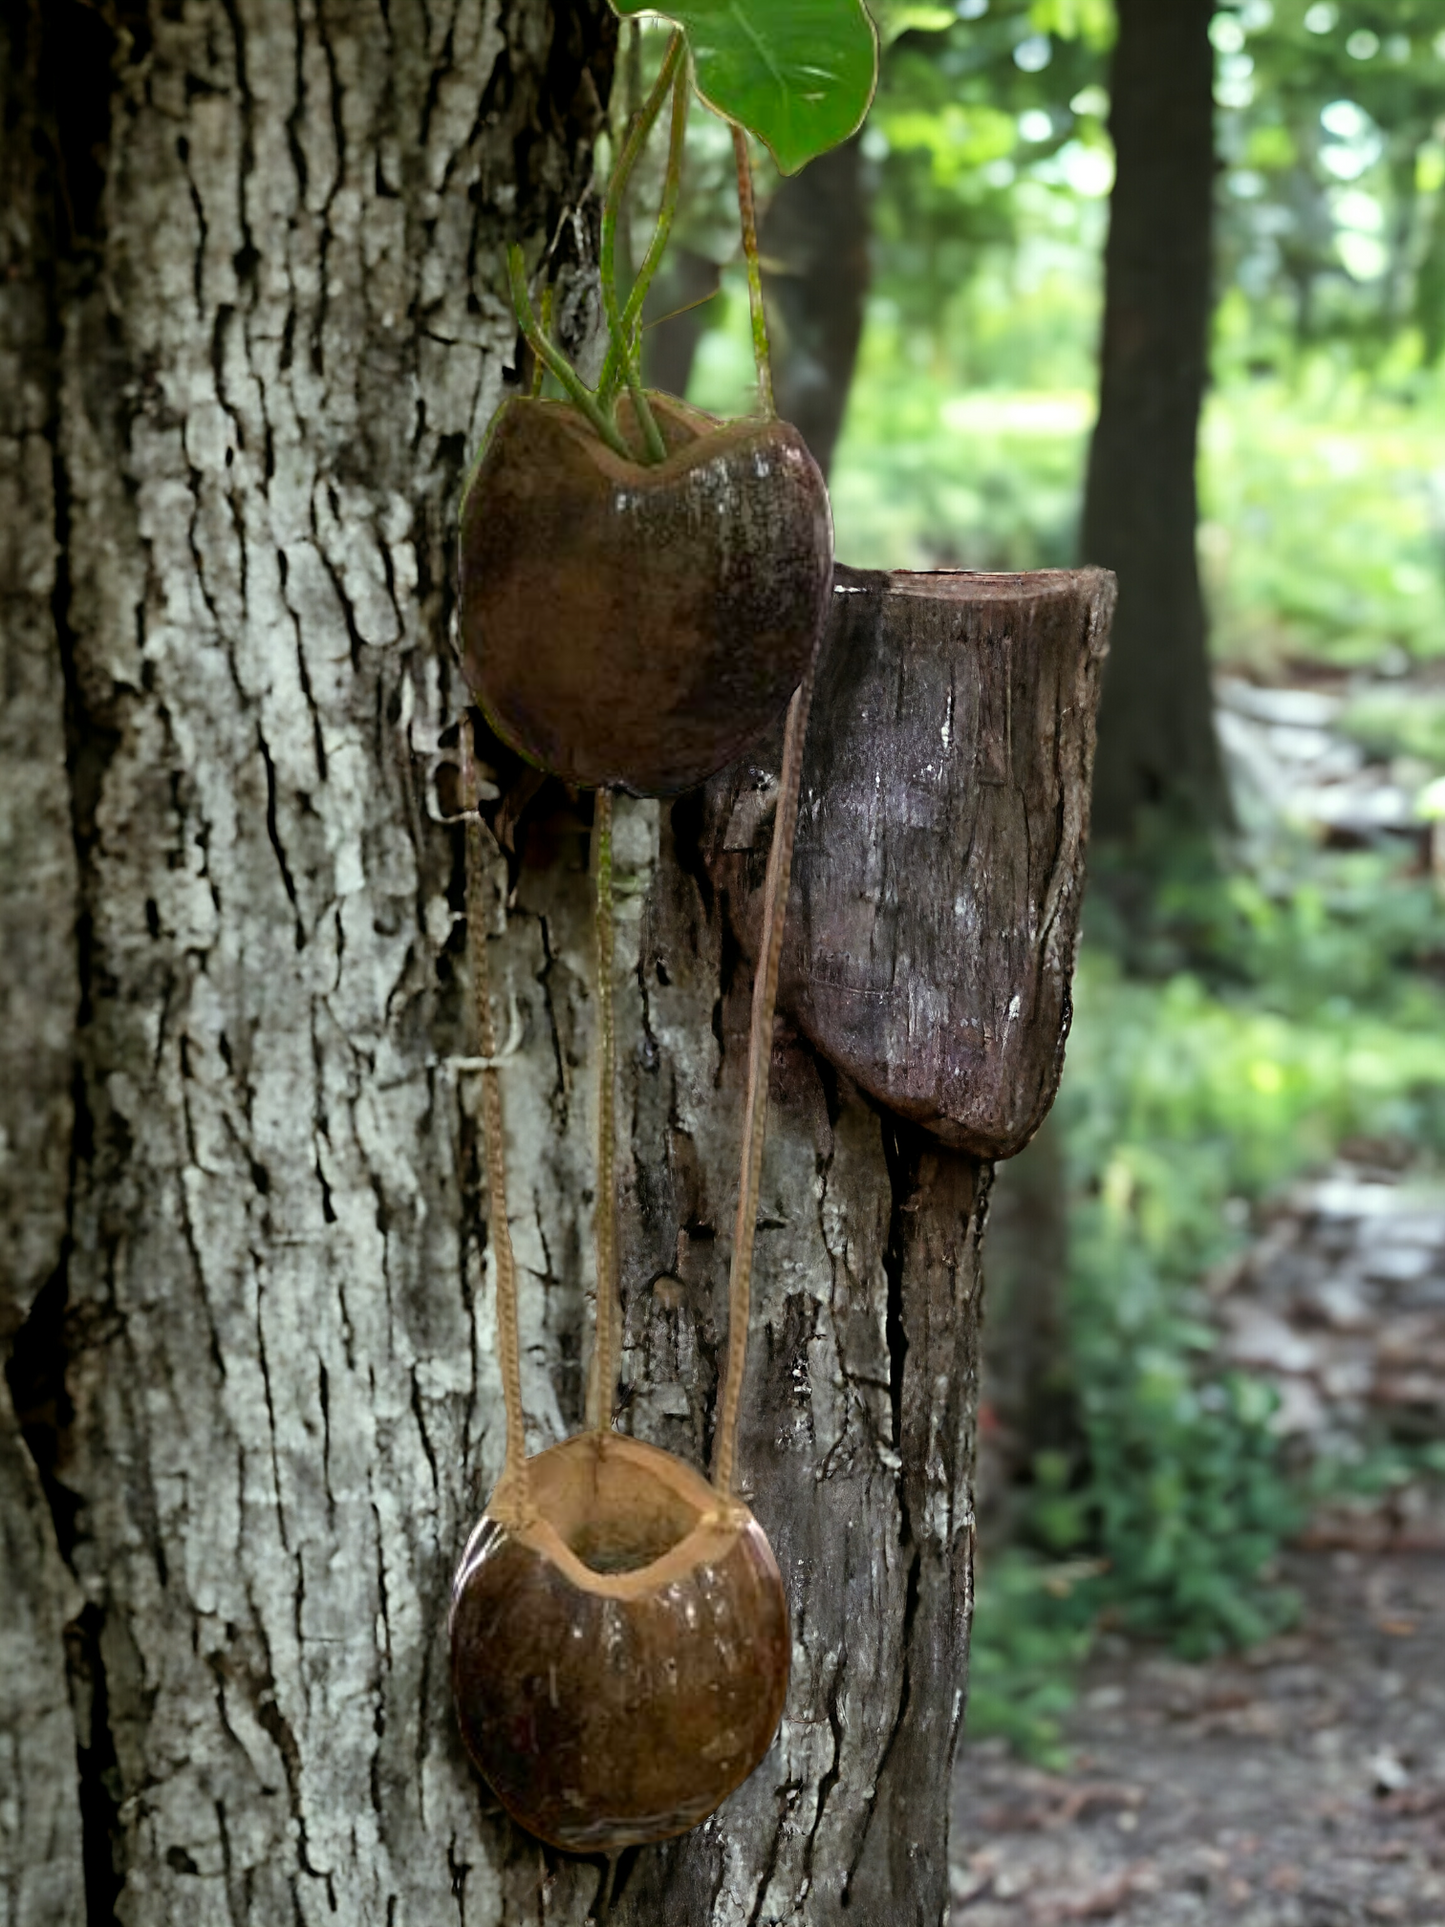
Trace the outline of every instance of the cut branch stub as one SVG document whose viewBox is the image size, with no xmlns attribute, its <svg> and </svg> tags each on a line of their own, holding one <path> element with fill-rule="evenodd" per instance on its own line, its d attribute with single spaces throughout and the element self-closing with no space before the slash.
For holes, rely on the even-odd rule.
<svg viewBox="0 0 1445 1927">
<path fill-rule="evenodd" d="M 874 1099 L 956 1147 L 993 1159 L 1018 1153 L 1048 1111 L 1061 1070 L 1083 878 L 1097 695 L 1115 597 L 1114 577 L 1099 569 L 1012 574 L 866 572 L 840 568 L 819 669 L 806 757 L 779 1001 L 814 1045 Z M 777 752 L 773 742 L 709 786 L 712 871 L 729 890 L 738 937 L 750 954 L 757 942 L 762 853 L 752 849 L 776 784 Z"/>
<path fill-rule="evenodd" d="M 528 759 L 573 783 L 661 796 L 696 786 L 741 754 L 782 712 L 814 656 L 826 617 L 832 562 L 831 521 L 822 477 L 796 430 L 774 419 L 721 424 L 669 397 L 653 396 L 651 406 L 669 453 L 655 466 L 626 460 L 604 444 L 581 415 L 563 402 L 513 399 L 501 408 L 463 506 L 460 559 L 464 674 L 496 733 Z M 629 442 L 636 433 L 625 401 L 617 425 Z"/>
</svg>

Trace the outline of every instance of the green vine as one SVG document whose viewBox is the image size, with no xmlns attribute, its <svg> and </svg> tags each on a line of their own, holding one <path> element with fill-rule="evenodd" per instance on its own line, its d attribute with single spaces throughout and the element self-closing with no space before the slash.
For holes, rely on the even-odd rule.
<svg viewBox="0 0 1445 1927">
<path fill-rule="evenodd" d="M 677 23 L 659 71 L 642 105 L 629 119 L 605 194 L 598 272 L 610 340 L 598 383 L 591 389 L 551 339 L 546 303 L 540 322 L 532 306 L 521 248 L 508 250 L 511 295 L 519 326 L 536 359 L 535 393 L 543 373 L 551 374 L 606 447 L 628 461 L 639 457 L 618 425 L 617 409 L 624 390 L 630 401 L 645 464 L 665 461 L 667 448 L 641 379 L 641 310 L 668 243 L 680 195 L 688 114 L 694 88 L 732 125 L 737 167 L 739 210 L 762 413 L 774 413 L 747 131 L 764 138 L 788 173 L 851 132 L 866 110 L 876 75 L 876 37 L 860 0 L 735 0 L 725 16 L 696 0 L 667 9 Z M 652 239 L 624 303 L 617 285 L 617 235 L 627 188 L 668 96 L 672 119 L 664 184 Z M 613 0 L 617 11 L 628 17 L 640 10 L 633 0 Z"/>
<path fill-rule="evenodd" d="M 623 189 L 641 150 L 642 141 L 625 146 L 604 205 L 601 254 L 604 305 L 611 301 L 608 317 L 611 337 L 599 384 L 599 399 L 604 407 L 610 405 L 627 373 L 624 364 L 635 359 L 638 343 L 638 326 L 643 302 L 665 251 L 680 194 L 686 129 L 691 97 L 682 34 L 674 34 L 653 95 L 633 126 L 649 131 L 656 117 L 667 81 L 671 78 L 673 103 L 668 159 L 662 198 L 654 233 L 621 317 L 617 318 L 614 270 L 616 224 L 620 214 Z"/>
<path fill-rule="evenodd" d="M 617 425 L 616 408 L 622 387 L 627 389 L 643 443 L 643 460 L 651 465 L 664 461 L 667 450 L 641 381 L 639 317 L 645 297 L 665 249 L 680 191 L 687 116 L 691 92 L 685 37 L 680 30 L 673 33 L 660 72 L 641 109 L 631 119 L 610 180 L 604 205 L 599 268 L 602 300 L 609 331 L 609 347 L 597 388 L 590 389 L 539 323 L 530 298 L 521 248 L 513 245 L 508 254 L 512 298 L 519 326 L 541 367 L 552 374 L 598 436 L 615 453 L 630 461 L 636 457 Z M 669 92 L 673 101 L 667 173 L 654 235 L 624 307 L 619 302 L 616 269 L 616 236 L 622 205 L 630 178 Z"/>
</svg>

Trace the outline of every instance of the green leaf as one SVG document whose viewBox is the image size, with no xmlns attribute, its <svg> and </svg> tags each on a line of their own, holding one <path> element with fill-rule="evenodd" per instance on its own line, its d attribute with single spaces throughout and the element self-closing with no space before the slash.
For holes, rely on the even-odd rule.
<svg viewBox="0 0 1445 1927">
<path fill-rule="evenodd" d="M 683 29 L 692 55 L 698 91 L 710 106 L 758 136 L 771 150 L 783 174 L 791 174 L 856 131 L 867 112 L 877 79 L 877 33 L 861 0 L 664 0 L 611 0 L 619 15 L 661 14 Z"/>
</svg>

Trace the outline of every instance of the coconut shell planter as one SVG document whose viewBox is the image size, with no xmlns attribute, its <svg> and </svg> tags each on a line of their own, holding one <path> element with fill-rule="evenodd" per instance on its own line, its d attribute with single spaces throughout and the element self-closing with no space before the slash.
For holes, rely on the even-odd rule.
<svg viewBox="0 0 1445 1927">
<path fill-rule="evenodd" d="M 668 454 L 657 464 L 620 457 L 567 402 L 516 398 L 503 405 L 463 506 L 460 553 L 464 674 L 493 731 L 528 760 L 574 784 L 662 796 L 696 786 L 737 757 L 777 718 L 811 663 L 827 612 L 832 576 L 832 526 L 823 479 L 795 428 L 774 419 L 721 423 L 667 396 L 648 396 Z M 624 402 L 619 426 L 636 443 L 636 426 Z"/>
<path fill-rule="evenodd" d="M 565 1441 L 527 1462 L 535 1517 L 511 1527 L 486 1514 L 475 1529 L 455 1578 L 451 1626 L 454 1693 L 467 1750 L 513 1818 L 552 1845 L 583 1853 L 660 1840 L 695 1826 L 750 1774 L 768 1750 L 783 1710 L 791 1647 L 782 1581 L 764 1533 L 745 1506 L 724 1501 L 699 1473 L 669 1453 L 621 1435 L 588 1433 Z"/>
</svg>

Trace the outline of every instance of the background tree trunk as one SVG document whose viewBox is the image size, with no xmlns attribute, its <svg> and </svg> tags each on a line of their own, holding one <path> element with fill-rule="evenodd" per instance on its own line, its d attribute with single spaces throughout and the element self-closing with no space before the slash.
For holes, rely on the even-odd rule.
<svg viewBox="0 0 1445 1927">
<path fill-rule="evenodd" d="M 4 121 L 3 177 L 19 180 L 0 349 L 21 373 L 0 406 L 4 658 L 18 752 L 4 767 L 11 1031 L 4 1110 L 10 1410 L 0 1425 L 0 1496 L 20 1611 L 5 1616 L 4 1748 L 7 1906 L 23 1927 L 491 1922 L 583 1927 L 610 1878 L 607 1867 L 554 1855 L 510 1826 L 463 1758 L 449 1703 L 445 1619 L 452 1567 L 503 1460 L 493 1292 L 471 1090 L 449 1061 L 470 1048 L 457 834 L 429 820 L 462 698 L 447 650 L 457 490 L 517 348 L 500 265 L 510 237 L 585 263 L 587 152 L 609 81 L 612 24 L 603 7 L 460 4 L 443 20 L 403 1 L 195 0 L 178 11 L 36 0 L 7 12 L 7 92 L 36 106 Z M 963 1709 L 978 1249 L 989 1170 L 978 1149 L 947 1151 L 867 1100 L 784 1024 L 778 1037 L 741 1465 L 790 1587 L 795 1673 L 780 1740 L 758 1774 L 703 1829 L 616 1869 L 614 1921 L 937 1924 L 947 1908 L 947 1767 Z M 748 992 L 708 799 L 618 806 L 625 1425 L 705 1461 L 724 1317 Z M 494 859 L 494 983 L 519 1047 L 505 1084 L 532 1447 L 580 1422 L 591 1243 L 591 941 L 584 819 L 555 787 L 497 818 L 526 861 Z M 995 934 L 1030 984 L 1071 954 L 1092 707 L 1080 701 L 1036 795 L 1009 761 L 1013 739 L 1047 748 L 1059 718 L 1018 707 L 1007 650 L 966 651 L 934 690 L 951 796 L 982 758 L 1007 816 L 1048 829 L 1015 850 L 1021 925 Z M 1085 626 L 1040 687 L 1088 689 L 1101 638 Z M 575 338 L 595 307 L 586 275 L 569 276 L 558 307 Z M 912 790 L 898 823 L 927 831 Z"/>
<path fill-rule="evenodd" d="M 644 378 L 648 386 L 685 398 L 698 346 L 709 324 L 709 302 L 720 286 L 720 267 L 707 256 L 673 243 L 644 304 L 645 331 L 643 337 Z"/>
<path fill-rule="evenodd" d="M 1082 530 L 1082 555 L 1118 574 L 1119 604 L 1101 715 L 1094 801 L 1095 837 L 1128 839 L 1140 809 L 1159 806 L 1197 828 L 1223 822 L 1229 809 L 1213 726 L 1204 614 L 1195 549 L 1197 432 L 1207 370 L 1213 187 L 1213 51 L 1207 34 L 1215 0 L 1119 0 L 1110 125 L 1118 160 L 1106 257 L 1100 410 L 1091 446 Z"/>
<path fill-rule="evenodd" d="M 48 357 L 52 312 L 31 263 L 54 239 L 35 175 L 40 47 L 32 22 L 0 10 L 0 362 L 0 905 L 0 1353 L 9 1368 L 16 1335 L 39 1298 L 44 1322 L 65 1240 L 72 1115 L 73 1034 L 76 1014 L 76 863 L 66 766 L 64 673 L 52 607 L 59 580 L 52 434 L 57 397 Z M 0 1388 L 0 1920 L 7 1927 L 41 1927 L 84 1919 L 84 1897 L 74 1729 L 67 1694 L 63 1626 L 80 1605 L 59 1554 L 52 1515 L 9 1397 Z"/>
<path fill-rule="evenodd" d="M 860 141 L 857 135 L 778 183 L 759 231 L 775 366 L 775 396 L 779 414 L 799 429 L 823 472 L 828 474 L 844 418 L 862 333 L 869 276 L 869 225 Z"/>
<path fill-rule="evenodd" d="M 800 430 L 825 476 L 829 471 L 845 415 L 863 329 L 869 277 L 869 217 L 859 136 L 809 162 L 797 175 L 779 179 L 763 214 L 760 239 L 778 413 Z M 684 397 L 699 343 L 709 324 L 708 298 L 719 289 L 720 267 L 705 255 L 674 245 L 645 306 L 644 367 L 648 383 Z"/>
</svg>

